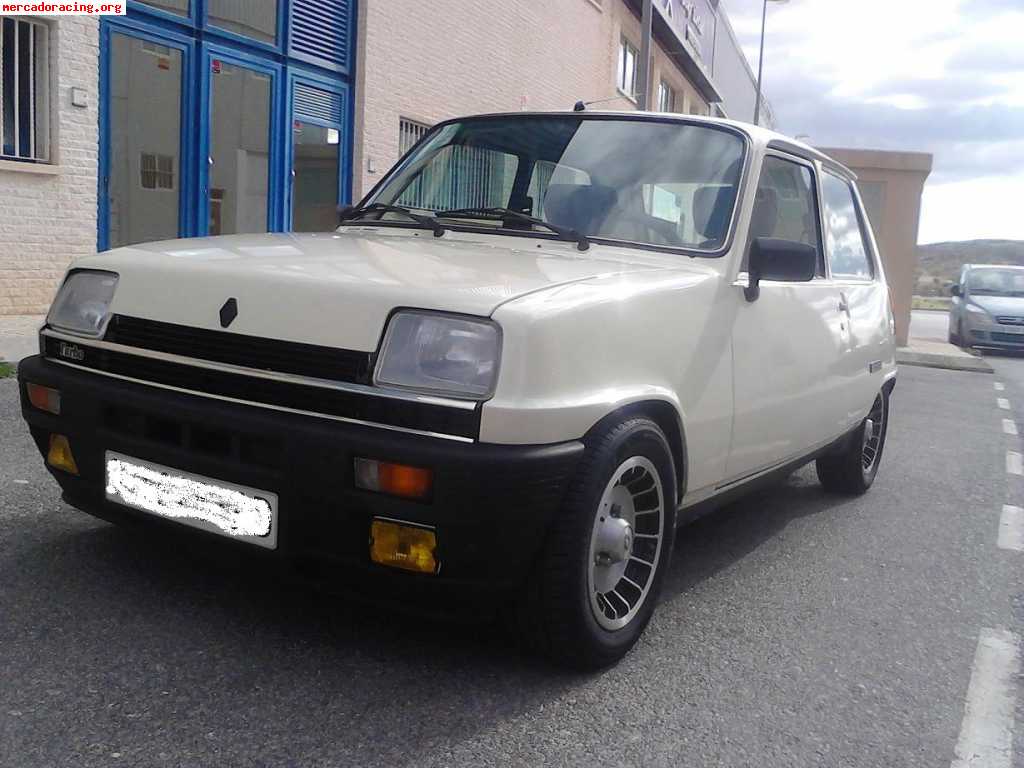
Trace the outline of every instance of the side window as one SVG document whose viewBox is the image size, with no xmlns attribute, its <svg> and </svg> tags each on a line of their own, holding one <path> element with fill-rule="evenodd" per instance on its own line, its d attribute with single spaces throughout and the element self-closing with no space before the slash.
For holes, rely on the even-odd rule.
<svg viewBox="0 0 1024 768">
<path fill-rule="evenodd" d="M 861 221 L 850 185 L 845 181 L 836 176 L 826 172 L 822 181 L 828 258 L 833 277 L 842 278 L 872 279 L 873 275 L 872 265 L 865 242 Z"/>
<path fill-rule="evenodd" d="M 821 247 L 813 173 L 809 167 L 773 156 L 767 156 L 764 161 L 756 193 L 755 202 L 751 217 L 749 241 L 759 237 L 770 237 L 799 242 L 814 247 L 819 253 L 819 276 L 824 275 L 824 265 L 821 255 Z M 743 269 L 747 269 L 747 255 L 744 254 Z"/>
</svg>

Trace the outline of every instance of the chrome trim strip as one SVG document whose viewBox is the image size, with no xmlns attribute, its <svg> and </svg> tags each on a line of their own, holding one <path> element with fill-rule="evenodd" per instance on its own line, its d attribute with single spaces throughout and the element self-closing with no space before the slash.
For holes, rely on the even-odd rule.
<svg viewBox="0 0 1024 768">
<path fill-rule="evenodd" d="M 414 435 L 436 438 L 465 443 L 477 442 L 471 438 L 408 428 L 302 410 L 211 394 L 133 378 L 67 362 L 62 360 L 46 357 L 48 361 L 74 369 L 134 383 L 160 388 L 166 390 L 244 405 L 324 419 L 356 425 L 365 426 Z"/>
<path fill-rule="evenodd" d="M 475 410 L 477 401 L 451 399 L 362 385 L 267 371 L 229 364 L 203 360 L 92 339 L 84 339 L 47 328 L 40 332 L 44 336 L 88 347 L 216 371 L 243 375 L 292 384 L 315 387 L 351 393 L 465 410 Z"/>
</svg>

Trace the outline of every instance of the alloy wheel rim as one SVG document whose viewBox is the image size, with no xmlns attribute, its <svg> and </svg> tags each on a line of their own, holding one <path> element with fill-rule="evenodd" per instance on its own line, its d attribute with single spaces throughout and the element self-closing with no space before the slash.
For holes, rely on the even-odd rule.
<svg viewBox="0 0 1024 768">
<path fill-rule="evenodd" d="M 644 605 L 650 593 L 661 554 L 664 534 L 664 493 L 660 475 L 652 462 L 645 457 L 636 456 L 623 461 L 616 469 L 604 490 L 595 513 L 589 550 L 587 590 L 594 618 L 602 628 L 611 631 L 623 628 L 633 619 Z"/>
<path fill-rule="evenodd" d="M 884 427 L 885 411 L 881 394 L 876 399 L 869 414 L 864 423 L 862 451 L 862 468 L 865 474 L 870 473 L 876 464 L 881 445 L 881 438 Z"/>
</svg>

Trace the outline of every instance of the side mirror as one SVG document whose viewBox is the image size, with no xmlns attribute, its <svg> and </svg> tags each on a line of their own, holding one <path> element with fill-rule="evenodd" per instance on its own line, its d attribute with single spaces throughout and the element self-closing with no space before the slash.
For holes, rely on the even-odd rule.
<svg viewBox="0 0 1024 768">
<path fill-rule="evenodd" d="M 952 284 L 949 289 L 950 295 L 954 297 L 962 297 L 962 287 L 958 284 Z"/>
<path fill-rule="evenodd" d="M 752 302 L 759 297 L 761 280 L 793 282 L 807 282 L 813 280 L 817 272 L 819 253 L 815 247 L 794 241 L 774 238 L 757 237 L 751 245 L 748 262 L 749 283 L 744 292 L 747 300 Z"/>
</svg>

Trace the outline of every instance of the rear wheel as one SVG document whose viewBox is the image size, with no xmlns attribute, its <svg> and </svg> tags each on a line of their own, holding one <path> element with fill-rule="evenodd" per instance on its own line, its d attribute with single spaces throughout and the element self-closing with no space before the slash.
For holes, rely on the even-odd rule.
<svg viewBox="0 0 1024 768">
<path fill-rule="evenodd" d="M 847 442 L 841 452 L 819 458 L 816 463 L 816 470 L 820 481 L 827 490 L 854 495 L 865 493 L 874 482 L 881 460 L 886 437 L 889 406 L 889 394 L 884 390 L 877 395 L 869 414 Z"/>
<path fill-rule="evenodd" d="M 531 578 L 520 608 L 521 625 L 527 642 L 537 651 L 563 665 L 586 670 L 598 669 L 617 662 L 633 647 L 651 617 L 670 557 L 675 533 L 675 473 L 668 441 L 659 427 L 647 418 L 634 418 L 607 429 L 588 441 L 587 452 Z"/>
</svg>

